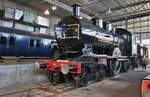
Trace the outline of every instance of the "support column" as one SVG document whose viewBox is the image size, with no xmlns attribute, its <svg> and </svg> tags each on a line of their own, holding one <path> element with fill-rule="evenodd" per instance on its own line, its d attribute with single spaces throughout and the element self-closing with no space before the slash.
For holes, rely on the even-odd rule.
<svg viewBox="0 0 150 97">
<path fill-rule="evenodd" d="M 128 26 L 128 20 L 126 18 L 125 23 L 125 29 L 128 30 L 127 24 Z"/>
<path fill-rule="evenodd" d="M 142 42 L 142 33 L 140 31 L 140 45 Z"/>
</svg>

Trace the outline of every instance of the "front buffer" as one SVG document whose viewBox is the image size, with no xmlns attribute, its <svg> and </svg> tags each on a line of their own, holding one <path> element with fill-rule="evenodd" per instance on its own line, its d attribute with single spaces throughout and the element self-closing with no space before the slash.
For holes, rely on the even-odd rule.
<svg viewBox="0 0 150 97">
<path fill-rule="evenodd" d="M 52 61 L 39 63 L 35 63 L 36 67 L 42 69 L 44 69 L 48 71 L 48 77 L 51 82 L 56 83 L 66 81 L 71 81 L 73 78 L 73 80 L 77 77 L 75 76 L 80 76 L 81 74 L 81 64 L 78 62 L 71 61 L 65 60 L 58 60 L 56 61 Z"/>
</svg>

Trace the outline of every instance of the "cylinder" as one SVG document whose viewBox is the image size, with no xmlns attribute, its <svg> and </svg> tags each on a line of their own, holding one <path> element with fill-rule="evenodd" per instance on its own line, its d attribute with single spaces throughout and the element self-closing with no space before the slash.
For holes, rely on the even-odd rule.
<svg viewBox="0 0 150 97">
<path fill-rule="evenodd" d="M 93 25 L 97 26 L 101 28 L 103 28 L 103 20 L 98 18 L 92 18 L 91 20 L 93 24 Z"/>
<path fill-rule="evenodd" d="M 74 4 L 73 6 L 72 4 L 73 10 L 73 15 L 79 17 L 80 15 L 80 5 L 76 4 Z"/>
</svg>

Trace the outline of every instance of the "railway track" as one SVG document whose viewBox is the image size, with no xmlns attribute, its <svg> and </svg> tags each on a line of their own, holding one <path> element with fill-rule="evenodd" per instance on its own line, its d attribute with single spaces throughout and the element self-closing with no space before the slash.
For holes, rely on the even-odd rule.
<svg viewBox="0 0 150 97">
<path fill-rule="evenodd" d="M 67 83 L 62 83 L 60 84 L 53 85 L 53 84 L 44 85 L 40 85 L 35 87 L 29 88 L 31 89 L 26 89 L 22 90 L 14 91 L 0 95 L 0 97 L 53 97 L 59 94 L 70 91 L 75 89 L 73 86 Z"/>
<path fill-rule="evenodd" d="M 47 61 L 52 60 L 50 58 L 46 57 L 2 57 L 4 58 L 0 58 L 0 64 L 23 64 L 34 63 L 38 61 Z"/>
</svg>

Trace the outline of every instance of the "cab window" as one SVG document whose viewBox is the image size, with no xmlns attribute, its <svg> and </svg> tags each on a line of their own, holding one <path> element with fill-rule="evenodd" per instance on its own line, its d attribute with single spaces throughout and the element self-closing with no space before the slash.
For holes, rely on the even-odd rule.
<svg viewBox="0 0 150 97">
<path fill-rule="evenodd" d="M 7 41 L 7 38 L 3 36 L 1 36 L 0 39 L 0 44 L 2 45 L 6 45 Z"/>
<path fill-rule="evenodd" d="M 14 37 L 10 37 L 9 40 L 9 45 L 14 46 L 15 44 L 15 38 Z"/>
<path fill-rule="evenodd" d="M 32 38 L 30 41 L 30 47 L 34 47 L 34 40 Z"/>
<path fill-rule="evenodd" d="M 36 40 L 36 47 L 40 47 L 41 41 L 40 40 Z"/>
</svg>

